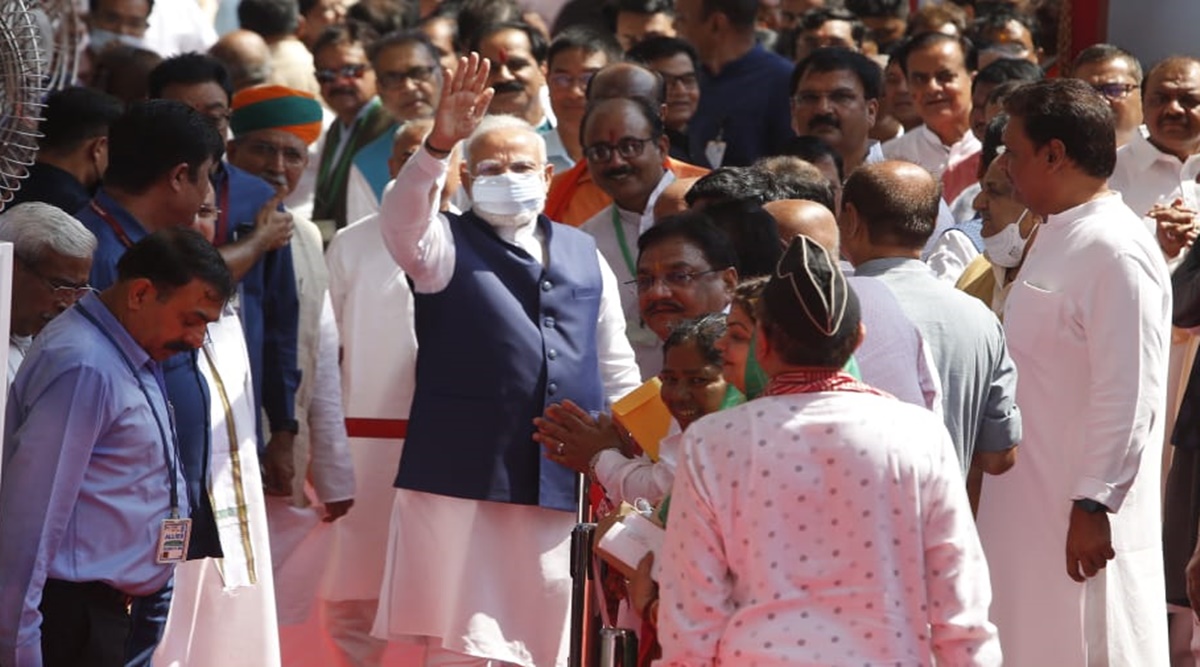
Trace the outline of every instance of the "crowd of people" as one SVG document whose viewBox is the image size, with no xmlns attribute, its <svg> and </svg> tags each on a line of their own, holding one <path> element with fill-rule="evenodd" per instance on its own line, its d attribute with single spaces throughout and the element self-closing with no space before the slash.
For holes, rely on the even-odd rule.
<svg viewBox="0 0 1200 667">
<path fill-rule="evenodd" d="M 574 0 L 524 5 L 512 0 L 246 0 L 90 0 L 80 84 L 47 95 L 36 164 L 0 215 L 0 240 L 13 244 L 6 408 L 0 475 L 0 664 L 5 667 L 276 666 L 289 663 L 287 627 L 316 623 L 342 666 L 381 667 L 390 646 L 405 645 L 423 665 L 565 667 L 571 658 L 572 532 L 584 507 L 607 524 L 632 508 L 665 529 L 663 547 L 593 588 L 605 624 L 635 631 L 647 666 L 847 664 L 1189 667 L 1199 660 L 1200 368 L 1200 256 L 1191 251 L 1200 230 L 1200 58 L 1180 54 L 1152 64 L 1111 43 L 1056 53 L 1054 2 L 1023 0 Z M 612 416 L 614 403 L 649 390 L 672 417 L 661 438 Z"/>
</svg>

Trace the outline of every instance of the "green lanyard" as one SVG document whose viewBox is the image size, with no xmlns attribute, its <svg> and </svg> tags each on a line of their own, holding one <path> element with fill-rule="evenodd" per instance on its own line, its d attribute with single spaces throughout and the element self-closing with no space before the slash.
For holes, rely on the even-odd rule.
<svg viewBox="0 0 1200 667">
<path fill-rule="evenodd" d="M 628 246 L 626 236 L 619 216 L 618 207 L 614 204 L 612 206 L 612 222 L 621 251 L 631 276 L 636 277 L 637 273 L 636 264 Z"/>
</svg>

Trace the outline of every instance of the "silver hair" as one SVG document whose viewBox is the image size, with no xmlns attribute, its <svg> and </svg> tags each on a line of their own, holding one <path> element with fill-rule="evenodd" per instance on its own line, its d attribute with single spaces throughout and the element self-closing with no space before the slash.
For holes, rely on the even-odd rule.
<svg viewBox="0 0 1200 667">
<path fill-rule="evenodd" d="M 97 238 L 75 218 L 57 207 L 39 202 L 26 202 L 5 210 L 0 216 L 0 240 L 13 243 L 15 257 L 30 265 L 36 265 L 46 258 L 47 253 L 54 253 L 67 257 L 81 259 L 90 259 L 97 248 Z"/>
<path fill-rule="evenodd" d="M 474 145 L 481 137 L 491 133 L 503 130 L 515 130 L 527 132 L 538 139 L 538 162 L 546 162 L 546 152 L 544 140 L 534 127 L 524 120 L 511 115 L 488 115 L 483 118 L 480 123 L 463 144 L 463 157 L 468 164 L 472 163 L 471 153 Z"/>
<path fill-rule="evenodd" d="M 420 128 L 426 136 L 432 129 L 434 122 L 434 118 L 417 118 L 407 120 L 400 123 L 393 135 L 393 142 L 398 140 L 411 130 Z"/>
</svg>

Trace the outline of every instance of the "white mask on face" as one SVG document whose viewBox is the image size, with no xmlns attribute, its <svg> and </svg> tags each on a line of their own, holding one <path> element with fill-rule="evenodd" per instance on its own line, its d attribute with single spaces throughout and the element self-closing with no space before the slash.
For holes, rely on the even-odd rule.
<svg viewBox="0 0 1200 667">
<path fill-rule="evenodd" d="M 546 185 L 541 172 L 533 172 L 526 174 L 517 174 L 506 172 L 499 175 L 478 177 L 472 182 L 470 190 L 474 213 L 495 227 L 521 227 L 533 222 L 544 207 L 546 196 Z"/>
<path fill-rule="evenodd" d="M 1030 238 L 1022 238 L 1019 225 L 1029 213 L 1027 208 L 1016 221 L 1005 226 L 1001 231 L 990 237 L 983 237 L 984 252 L 993 264 L 1005 268 L 1011 268 L 1019 266 Z"/>
<path fill-rule="evenodd" d="M 144 41 L 142 38 L 130 35 L 126 35 L 99 28 L 91 28 L 89 31 L 89 42 L 91 50 L 96 53 L 103 51 L 105 47 L 111 43 L 122 43 L 139 48 L 144 48 Z"/>
</svg>

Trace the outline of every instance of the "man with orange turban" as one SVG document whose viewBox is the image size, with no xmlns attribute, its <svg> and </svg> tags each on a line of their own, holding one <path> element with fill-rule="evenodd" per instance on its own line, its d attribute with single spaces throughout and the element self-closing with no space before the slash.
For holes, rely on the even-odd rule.
<svg viewBox="0 0 1200 667">
<path fill-rule="evenodd" d="M 289 562 L 294 550 L 279 548 L 303 539 L 308 531 L 284 531 L 282 527 L 297 525 L 292 519 L 306 515 L 309 521 L 300 523 L 310 529 L 322 519 L 328 523 L 345 515 L 354 502 L 355 487 L 352 461 L 349 454 L 341 393 L 341 379 L 338 364 L 338 331 L 328 293 L 328 280 L 320 231 L 314 223 L 293 213 L 294 234 L 290 245 L 295 269 L 299 301 L 298 362 L 302 378 L 296 394 L 295 413 L 300 428 L 294 443 L 289 497 L 269 498 L 267 510 L 273 550 L 281 626 L 305 622 L 321 572 L 299 572 Z M 320 104 L 308 93 L 276 85 L 261 85 L 241 90 L 232 97 L 230 127 L 233 137 L 227 146 L 228 161 L 234 166 L 265 179 L 283 198 L 294 191 L 308 163 L 308 147 L 320 135 L 322 114 Z M 315 498 L 308 497 L 306 482 L 311 481 Z M 320 513 L 311 506 L 315 504 L 324 506 Z"/>
</svg>

